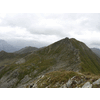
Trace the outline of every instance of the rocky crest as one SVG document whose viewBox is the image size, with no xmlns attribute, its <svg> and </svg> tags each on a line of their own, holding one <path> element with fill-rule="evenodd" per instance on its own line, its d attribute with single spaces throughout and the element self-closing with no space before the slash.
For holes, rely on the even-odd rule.
<svg viewBox="0 0 100 100">
<path fill-rule="evenodd" d="M 73 73 L 77 75 L 74 76 L 73 74 L 73 77 L 68 76 L 70 77 L 68 79 L 67 76 L 63 76 L 67 78 L 64 79 L 66 80 L 62 79 L 62 77 L 59 79 L 55 79 L 60 77 L 58 76 L 59 77 L 55 76 L 52 76 L 56 78 L 54 79 L 53 80 L 51 74 L 52 74 L 54 73 L 51 73 L 53 72 L 49 73 L 49 75 L 47 74 L 37 77 L 39 78 L 35 80 L 29 84 L 29 83 L 23 86 L 25 88 L 100 88 L 100 78 L 96 77 L 92 77 L 91 75 L 85 75 L 81 73 Z M 54 72 L 57 73 L 59 72 Z M 68 73 L 70 72 L 65 72 Z M 60 71 L 59 73 L 61 73 Z"/>
</svg>

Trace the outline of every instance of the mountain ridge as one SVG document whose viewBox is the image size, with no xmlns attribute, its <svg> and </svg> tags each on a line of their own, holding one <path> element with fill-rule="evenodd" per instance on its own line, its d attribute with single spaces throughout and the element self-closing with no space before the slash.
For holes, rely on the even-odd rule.
<svg viewBox="0 0 100 100">
<path fill-rule="evenodd" d="M 43 77 L 47 74 L 51 76 L 53 73 L 53 75 L 57 74 L 58 75 L 57 77 L 58 79 L 59 75 L 63 77 L 64 75 L 65 79 L 60 82 L 66 82 L 70 78 L 77 74 L 74 73 L 78 73 L 80 76 L 80 73 L 84 74 L 88 73 L 98 75 L 100 74 L 100 58 L 95 55 L 91 50 L 91 49 L 87 47 L 84 43 L 72 38 L 71 39 L 67 38 L 65 38 L 63 39 L 58 41 L 50 45 L 43 48 L 38 49 L 35 51 L 28 54 L 24 54 L 22 57 L 19 53 L 20 56 L 15 60 L 6 66 L 2 67 L 0 71 L 0 87 L 26 87 L 27 85 L 31 86 L 31 81 L 32 83 L 32 84 L 37 80 L 41 78 L 39 77 L 50 78 L 48 77 Z M 67 73 L 67 71 L 73 71 L 67 75 L 69 75 L 68 79 L 66 79 L 67 76 L 66 75 L 62 73 L 62 71 L 66 71 L 63 73 Z M 52 80 L 54 84 L 57 82 L 56 77 Z M 43 82 L 47 80 L 48 81 L 47 79 L 43 80 Z M 40 84 L 39 87 L 41 87 Z M 9 80 L 8 82 L 6 81 Z M 37 82 L 36 85 L 38 84 Z M 46 82 L 45 84 L 47 84 Z M 49 74 L 50 73 L 52 74 Z M 44 88 L 44 85 L 43 86 Z"/>
<path fill-rule="evenodd" d="M 82 63 L 82 67 L 83 71 L 88 71 L 86 70 L 96 73 L 97 70 L 99 74 L 100 66 L 99 68 L 100 64 L 100 59 L 94 52 L 93 53 L 91 49 L 86 46 L 83 42 L 80 42 L 75 39 L 73 39 L 71 40 L 73 44 L 76 48 L 80 50 L 80 54 L 82 55 L 80 55 L 82 62 L 85 62 L 83 63 Z M 74 41 L 74 42 L 73 43 L 73 41 Z M 88 67 L 87 68 L 87 66 L 88 66 Z M 93 68 L 93 69 L 92 70 L 92 68 Z"/>
<path fill-rule="evenodd" d="M 21 54 L 26 53 L 30 53 L 35 51 L 39 48 L 28 46 L 26 47 L 21 49 L 13 53 Z"/>
</svg>

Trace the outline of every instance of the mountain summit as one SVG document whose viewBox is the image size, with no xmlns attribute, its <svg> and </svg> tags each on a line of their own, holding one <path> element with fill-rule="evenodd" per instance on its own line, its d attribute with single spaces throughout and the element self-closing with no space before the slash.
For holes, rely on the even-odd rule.
<svg viewBox="0 0 100 100">
<path fill-rule="evenodd" d="M 74 71 L 87 72 L 91 72 L 97 74 L 95 73 L 100 73 L 100 58 L 95 55 L 91 50 L 90 48 L 89 48 L 83 43 L 72 38 L 73 39 L 71 39 L 67 38 L 63 39 L 52 44 L 42 49 L 38 50 L 33 54 L 31 56 L 33 55 L 35 57 L 31 58 L 31 57 L 27 60 L 33 59 L 33 63 L 36 59 L 38 62 L 39 58 L 41 63 L 36 63 L 36 65 L 38 65 L 44 68 L 48 68 L 55 70 L 63 69 L 65 70 Z"/>
<path fill-rule="evenodd" d="M 37 51 L 32 52 L 29 54 L 22 54 L 21 57 L 19 53 L 18 56 L 14 58 L 13 57 L 14 61 L 9 61 L 9 63 L 5 65 L 0 68 L 0 87 L 26 87 L 28 84 L 28 86 L 33 87 L 33 86 L 31 86 L 31 82 L 35 84 L 34 82 L 36 82 L 36 86 L 34 86 L 35 87 L 46 87 L 47 85 L 50 87 L 49 85 L 55 84 L 57 81 L 65 83 L 64 82 L 68 81 L 68 79 L 76 75 L 77 77 L 77 73 L 85 74 L 86 73 L 99 74 L 100 72 L 100 58 L 93 53 L 90 48 L 89 48 L 83 43 L 73 38 L 69 39 L 70 38 L 65 38 L 52 44 L 46 47 L 35 50 Z M 42 77 L 44 86 L 41 85 L 42 83 L 40 78 Z M 78 80 L 80 80 L 81 76 L 80 78 L 78 74 Z M 49 78 L 52 78 L 50 81 Z M 38 80 L 39 78 L 40 80 L 40 81 Z M 52 86 L 56 87 L 54 85 Z M 37 83 L 36 81 L 37 79 Z M 68 71 L 70 72 L 67 72 Z M 51 83 L 48 83 L 49 82 Z"/>
</svg>

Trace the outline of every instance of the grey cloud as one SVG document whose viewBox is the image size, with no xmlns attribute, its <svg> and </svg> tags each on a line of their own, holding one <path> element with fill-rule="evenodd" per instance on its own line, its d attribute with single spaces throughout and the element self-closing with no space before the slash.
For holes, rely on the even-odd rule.
<svg viewBox="0 0 100 100">
<path fill-rule="evenodd" d="M 100 14 L 98 13 L 94 14 L 85 14 L 87 15 L 84 14 L 83 18 L 86 18 L 86 20 L 84 20 L 81 22 L 81 26 L 86 29 L 90 31 L 100 31 L 100 19 L 99 21 L 100 17 Z"/>
<path fill-rule="evenodd" d="M 29 28 L 28 31 L 32 34 L 36 34 L 49 35 L 53 35 L 64 36 L 63 30 L 58 28 L 53 29 L 51 28 Z"/>
<path fill-rule="evenodd" d="M 12 45 L 17 47 L 19 49 L 23 48 L 27 46 L 31 46 L 41 48 L 39 47 L 43 47 L 49 44 L 45 42 L 42 42 L 42 43 L 38 41 L 30 40 L 31 41 L 18 39 L 16 40 L 6 40 L 8 43 Z"/>
<path fill-rule="evenodd" d="M 31 24 L 33 24 L 37 22 L 38 16 L 34 14 L 29 14 L 23 13 L 25 14 L 6 14 L 6 16 L 3 20 L 2 18 L 2 23 L 0 24 L 1 26 L 5 26 L 18 27 L 22 27 L 23 28 L 31 26 Z"/>
<path fill-rule="evenodd" d="M 53 34 L 58 35 L 63 35 L 62 31 L 61 33 L 62 29 L 60 28 L 53 29 L 48 27 L 46 29 L 45 26 L 39 26 L 39 21 L 43 19 L 45 19 L 43 15 L 41 18 L 41 14 L 16 14 L 18 15 L 14 14 L 7 14 L 5 18 L 3 19 L 1 24 L 0 25 L 0 26 L 4 26 L 17 27 L 26 28 L 27 32 L 28 31 L 32 34 L 38 34 L 51 35 L 55 35 Z"/>
<path fill-rule="evenodd" d="M 96 35 L 98 35 L 100 31 L 100 15 L 99 13 L 95 14 L 91 13 L 90 14 L 80 13 L 81 14 L 73 13 L 63 13 L 65 14 L 60 13 L 54 14 L 56 13 L 36 14 L 22 13 L 24 14 L 8 14 L 3 18 L 1 18 L 2 22 L 1 21 L 0 26 L 6 27 L 9 26 L 13 28 L 18 27 L 22 29 L 26 29 L 26 33 L 24 33 L 24 34 L 28 33 L 33 35 L 38 35 L 42 36 L 43 35 L 47 36 L 47 37 L 51 35 L 55 35 L 56 37 L 62 39 L 60 38 L 67 37 L 72 37 L 78 39 L 88 40 L 88 37 L 90 33 L 97 37 L 100 37 Z M 94 38 L 90 36 L 93 41 L 93 43 L 95 43 L 95 42 L 97 38 Z M 14 35 L 14 31 L 10 33 L 7 34 L 11 34 Z M 91 41 L 91 45 L 94 45 L 96 44 L 92 44 L 92 42 Z M 90 41 L 85 42 L 88 44 L 89 42 Z M 95 33 L 92 32 L 95 31 Z M 99 40 L 98 43 L 100 42 Z M 89 30 L 89 34 L 88 32 Z M 3 35 L 2 36 L 3 38 Z"/>
<path fill-rule="evenodd" d="M 93 43 L 93 42 L 87 46 L 91 47 L 89 48 L 99 48 L 100 50 L 100 42 L 98 43 Z"/>
<path fill-rule="evenodd" d="M 44 33 L 45 31 L 46 30 L 55 30 L 53 31 L 57 30 L 59 31 L 62 29 L 58 27 L 58 29 L 50 29 L 49 27 L 49 29 L 44 26 L 41 25 L 39 28 L 39 25 L 40 21 L 44 19 L 46 20 L 51 19 L 57 20 L 58 19 L 59 24 L 64 28 L 65 28 L 67 33 L 68 32 L 71 30 L 73 30 L 73 31 L 77 29 L 77 30 L 85 28 L 83 29 L 90 29 L 88 28 L 94 29 L 94 24 L 96 24 L 96 28 L 95 26 L 96 29 L 98 26 L 98 30 L 99 28 L 99 24 L 95 22 L 93 22 L 93 18 L 91 18 L 91 14 L 7 14 L 5 18 L 3 20 L 1 24 L 3 27 L 3 25 L 5 26 L 18 27 L 25 28 L 29 31 L 33 33 L 31 34 L 35 34 L 34 30 L 35 32 L 36 30 L 37 35 L 38 33 L 40 34 L 39 30 L 40 31 L 44 31 L 44 32 L 41 32 L 41 34 L 43 34 L 47 35 L 45 34 L 49 35 L 48 34 L 48 32 L 46 31 L 47 32 L 47 33 Z M 87 18 L 89 20 L 83 20 L 79 23 L 75 22 L 78 20 L 83 18 Z M 63 34 L 64 33 L 58 34 L 58 35 L 61 34 L 60 35 Z M 94 15 L 93 17 L 95 17 Z"/>
<path fill-rule="evenodd" d="M 100 42 L 95 42 L 91 43 L 91 45 L 96 45 L 100 46 Z"/>
</svg>

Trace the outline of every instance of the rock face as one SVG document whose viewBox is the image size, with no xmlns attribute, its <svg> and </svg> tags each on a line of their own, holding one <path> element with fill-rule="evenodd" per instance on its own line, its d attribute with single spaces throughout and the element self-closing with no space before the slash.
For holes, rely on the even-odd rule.
<svg viewBox="0 0 100 100">
<path fill-rule="evenodd" d="M 7 74 L 1 78 L 0 81 L 0 89 L 2 87 L 3 88 L 7 88 L 14 87 L 16 84 L 18 80 L 17 76 L 18 76 L 19 73 L 18 73 L 17 69 L 12 72 L 5 73 Z"/>
<path fill-rule="evenodd" d="M 72 80 L 70 78 L 66 84 L 66 87 L 71 88 Z"/>
<path fill-rule="evenodd" d="M 19 85 L 18 83 L 18 87 L 19 87 L 28 82 L 31 78 L 27 75 L 20 81 Z"/>
<path fill-rule="evenodd" d="M 87 77 L 82 75 L 78 76 L 72 76 L 74 77 L 70 78 L 69 79 L 65 84 L 64 82 L 60 83 L 58 80 L 58 82 L 54 82 L 56 83 L 52 85 L 52 83 L 49 83 L 48 86 L 46 82 L 49 82 L 50 81 L 50 77 L 46 78 L 48 77 L 45 75 L 42 76 L 44 77 L 39 76 L 38 79 L 37 79 L 23 87 L 27 87 L 28 86 L 30 88 L 40 88 L 38 87 L 47 88 L 56 88 L 54 87 L 59 88 L 93 88 L 96 84 L 98 86 L 100 84 L 99 80 L 100 82 L 100 79 L 99 79 L 94 82 L 91 81 L 95 79 L 87 78 Z M 48 79 L 44 81 L 44 78 Z"/>
<path fill-rule="evenodd" d="M 92 88 L 92 84 L 89 83 L 91 82 L 87 82 L 81 87 L 84 88 Z"/>
<path fill-rule="evenodd" d="M 99 85 L 100 83 L 100 77 L 97 81 L 93 82 L 93 85 Z"/>
</svg>

